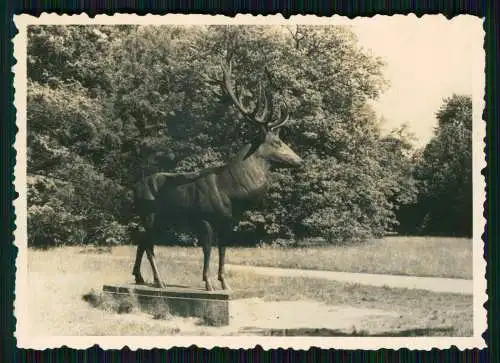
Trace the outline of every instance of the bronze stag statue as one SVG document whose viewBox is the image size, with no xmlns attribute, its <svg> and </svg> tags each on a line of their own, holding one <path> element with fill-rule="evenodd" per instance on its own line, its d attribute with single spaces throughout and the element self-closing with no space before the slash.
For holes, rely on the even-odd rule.
<svg viewBox="0 0 500 363">
<path fill-rule="evenodd" d="M 218 278 L 224 290 L 230 289 L 225 279 L 225 251 L 232 234 L 234 220 L 250 207 L 251 203 L 264 195 L 267 189 L 271 165 L 288 168 L 301 166 L 302 159 L 287 145 L 278 136 L 278 128 L 284 125 L 289 119 L 289 112 L 283 118 L 281 108 L 277 109 L 278 120 L 272 121 L 272 101 L 270 108 L 268 97 L 260 91 L 255 108 L 251 110 L 244 106 L 234 89 L 231 77 L 231 64 L 222 66 L 223 77 L 220 82 L 224 93 L 228 95 L 245 119 L 257 125 L 262 132 L 257 141 L 244 147 L 228 164 L 218 167 L 208 168 L 192 173 L 172 173 L 160 172 L 143 179 L 135 186 L 134 199 L 137 212 L 141 218 L 145 231 L 137 242 L 138 246 L 133 272 L 137 284 L 145 284 L 140 270 L 142 258 L 145 251 L 151 265 L 154 278 L 154 286 L 165 287 L 160 277 L 155 260 L 154 247 L 154 239 L 158 232 L 167 225 L 173 228 L 186 228 L 195 232 L 204 254 L 203 279 L 207 291 L 213 290 L 213 286 L 209 278 L 209 268 L 212 245 L 218 242 L 219 258 Z"/>
</svg>

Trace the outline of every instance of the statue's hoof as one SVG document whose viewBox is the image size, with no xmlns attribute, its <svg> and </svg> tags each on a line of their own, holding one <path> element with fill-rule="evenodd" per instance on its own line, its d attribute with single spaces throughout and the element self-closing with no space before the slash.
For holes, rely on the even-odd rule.
<svg viewBox="0 0 500 363">
<path fill-rule="evenodd" d="M 206 283 L 206 291 L 214 291 L 214 289 L 211 283 L 207 282 Z"/>
<path fill-rule="evenodd" d="M 135 283 L 139 285 L 144 285 L 145 283 L 144 279 L 141 277 L 136 277 L 135 279 Z"/>
<path fill-rule="evenodd" d="M 152 285 L 156 288 L 160 288 L 161 289 L 166 288 L 166 284 L 162 282 L 156 282 Z"/>
<path fill-rule="evenodd" d="M 223 281 L 221 283 L 222 290 L 231 290 L 230 285 Z"/>
</svg>

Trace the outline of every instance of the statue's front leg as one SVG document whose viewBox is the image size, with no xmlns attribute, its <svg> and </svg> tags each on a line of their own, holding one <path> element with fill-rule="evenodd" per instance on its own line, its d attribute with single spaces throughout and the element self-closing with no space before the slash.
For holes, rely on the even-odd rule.
<svg viewBox="0 0 500 363">
<path fill-rule="evenodd" d="M 203 280 L 205 283 L 205 287 L 207 291 L 213 291 L 214 289 L 210 280 L 210 260 L 212 245 L 207 245 L 209 246 L 203 246 L 204 263 L 203 270 Z"/>
<path fill-rule="evenodd" d="M 214 241 L 214 234 L 213 229 L 211 225 L 208 221 L 202 221 L 200 230 L 198 234 L 198 239 L 201 245 L 203 250 L 203 269 L 202 278 L 205 283 L 205 289 L 208 291 L 213 291 L 214 289 L 210 279 L 210 261 L 211 255 L 212 245 Z"/>
<path fill-rule="evenodd" d="M 225 290 L 230 290 L 230 287 L 225 278 L 225 256 L 227 240 L 229 236 L 228 232 L 220 237 L 218 251 L 219 249 L 219 259 L 218 280 L 220 281 L 222 289 Z"/>
</svg>

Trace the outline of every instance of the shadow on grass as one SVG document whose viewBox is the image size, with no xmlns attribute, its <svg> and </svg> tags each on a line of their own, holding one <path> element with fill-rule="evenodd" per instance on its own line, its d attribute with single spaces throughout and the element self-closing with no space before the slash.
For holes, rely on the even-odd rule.
<svg viewBox="0 0 500 363">
<path fill-rule="evenodd" d="M 337 329 L 319 328 L 315 328 L 275 329 L 267 329 L 249 328 L 242 331 L 243 333 L 250 332 L 265 336 L 319 336 L 342 337 L 406 337 L 429 336 L 452 336 L 454 331 L 454 327 L 439 327 L 435 328 L 416 328 L 403 330 L 374 333 L 370 333 L 364 330 L 349 332 Z"/>
</svg>

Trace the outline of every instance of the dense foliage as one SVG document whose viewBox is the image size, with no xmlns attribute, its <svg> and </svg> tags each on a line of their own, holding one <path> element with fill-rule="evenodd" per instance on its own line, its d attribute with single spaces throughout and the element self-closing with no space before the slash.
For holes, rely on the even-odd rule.
<svg viewBox="0 0 500 363">
<path fill-rule="evenodd" d="M 418 202 L 414 205 L 408 205 L 403 209 L 401 219 L 405 219 L 404 223 L 407 231 L 412 232 L 435 235 L 460 236 L 472 236 L 473 190 L 472 179 L 472 99 L 468 96 L 455 95 L 445 100 L 436 115 L 438 122 L 434 137 L 420 153 L 416 153 L 414 162 L 415 166 L 414 176 L 418 186 Z"/>
<path fill-rule="evenodd" d="M 396 213 L 399 207 L 415 202 L 417 188 L 412 175 L 411 146 L 403 130 L 381 137 L 376 116 L 368 104 L 384 90 L 383 63 L 360 48 L 352 32 L 345 27 L 152 26 L 36 26 L 29 29 L 28 60 L 28 224 L 30 245 L 41 246 L 68 243 L 127 243 L 136 226 L 131 203 L 131 186 L 144 175 L 160 170 L 192 171 L 207 166 L 221 164 L 254 136 L 255 130 L 247 125 L 217 84 L 221 57 L 232 56 L 234 77 L 248 103 L 254 98 L 258 82 L 264 79 L 275 94 L 274 102 L 286 98 L 293 120 L 281 133 L 282 137 L 305 161 L 305 167 L 297 171 L 277 170 L 270 195 L 257 210 L 249 211 L 236 227 L 238 241 L 253 244 L 278 238 L 321 236 L 332 242 L 354 241 L 382 235 L 397 226 Z M 426 158 L 439 154 L 442 137 Z M 438 193 L 429 183 L 426 187 L 429 197 Z M 454 118 L 442 110 L 442 118 Z"/>
</svg>

